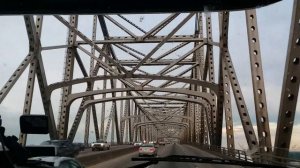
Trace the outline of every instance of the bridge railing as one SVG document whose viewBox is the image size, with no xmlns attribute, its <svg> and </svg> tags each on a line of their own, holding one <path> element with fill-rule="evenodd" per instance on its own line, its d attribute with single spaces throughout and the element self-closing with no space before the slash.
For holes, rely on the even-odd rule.
<svg viewBox="0 0 300 168">
<path fill-rule="evenodd" d="M 235 149 L 230 149 L 223 147 L 210 145 L 200 144 L 194 143 L 193 145 L 198 147 L 204 150 L 207 150 L 215 153 L 215 154 L 229 157 L 233 159 L 236 159 L 249 162 L 253 162 L 253 160 L 251 156 L 249 155 L 247 155 L 246 151 Z"/>
<path fill-rule="evenodd" d="M 265 162 L 266 163 L 268 163 L 282 166 L 293 167 L 297 167 L 299 168 L 300 166 L 300 160 L 298 159 L 289 158 L 277 156 L 272 154 L 266 153 L 256 153 L 253 157 L 259 158 Z"/>
<path fill-rule="evenodd" d="M 300 167 L 300 160 L 296 159 L 281 157 L 266 153 L 261 153 L 257 152 L 251 155 L 247 154 L 247 152 L 242 150 L 234 149 L 229 149 L 224 147 L 216 146 L 201 144 L 194 143 L 192 145 L 200 148 L 207 151 L 212 152 L 217 155 L 224 157 L 225 156 L 234 159 L 236 159 L 249 162 L 260 162 L 268 164 L 276 165 L 286 167 Z"/>
</svg>

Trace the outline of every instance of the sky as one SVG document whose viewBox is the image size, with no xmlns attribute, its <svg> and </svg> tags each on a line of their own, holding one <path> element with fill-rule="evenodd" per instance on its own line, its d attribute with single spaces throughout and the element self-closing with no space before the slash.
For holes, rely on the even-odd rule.
<svg viewBox="0 0 300 168">
<path fill-rule="evenodd" d="M 258 25 L 261 49 L 267 101 L 267 105 L 269 114 L 272 143 L 274 143 L 274 139 L 276 128 L 285 60 L 287 53 L 287 48 L 293 1 L 287 0 L 268 6 L 257 9 Z M 249 60 L 249 56 L 245 16 L 244 11 L 235 11 L 230 13 L 229 32 L 229 48 L 236 71 L 253 124 L 256 125 L 255 118 L 255 112 Z M 2 87 L 9 78 L 28 52 L 28 42 L 23 16 L 0 16 L 1 25 L 0 30 L 0 87 Z M 27 68 L 5 99 L 0 105 L 0 114 L 7 131 L 7 135 L 19 135 L 18 117 L 22 114 L 28 70 Z M 41 41 L 43 46 L 60 45 L 65 44 L 67 36 L 67 28 L 52 16 L 45 16 Z M 65 49 L 57 49 L 59 50 L 43 51 L 42 53 L 48 84 L 61 81 L 63 76 L 63 68 Z M 123 15 L 136 24 L 140 25 L 143 29 L 148 30 L 167 16 L 166 14 L 144 15 Z M 246 144 L 235 103 L 232 100 L 235 139 L 237 148 L 246 148 Z M 84 33 L 87 37 L 91 37 L 92 31 L 92 16 L 80 16 L 78 29 Z M 298 104 L 296 112 L 291 148 L 299 151 L 300 147 L 297 143 L 300 139 L 298 136 L 300 132 L 299 114 L 300 108 Z M 32 109 L 32 114 L 42 114 L 43 110 L 38 87 L 35 87 Z M 54 91 L 51 97 L 55 118 L 58 118 L 60 95 L 60 89 Z M 217 13 L 212 13 L 213 41 L 219 42 Z M 38 144 L 43 141 L 48 139 L 49 135 L 30 135 L 28 138 L 28 144 Z M 126 34 L 114 26 L 111 22 L 106 21 L 109 28 L 109 33 L 115 36 L 122 36 Z M 188 14 L 183 14 L 176 18 L 177 22 L 172 23 L 167 27 L 161 31 L 158 35 L 164 35 L 171 30 L 174 25 L 184 18 Z M 187 34 L 194 29 L 193 18 L 183 28 L 178 31 L 178 34 Z M 72 123 L 81 99 L 77 99 L 71 106 L 70 123 Z M 148 53 L 154 45 L 148 44 L 147 47 L 140 45 L 130 45 L 144 53 Z M 74 141 L 83 141 L 84 124 L 82 122 Z M 168 47 L 177 45 L 172 43 L 163 46 L 158 52 L 154 54 L 154 57 L 166 51 Z M 85 85 L 75 85 L 72 92 L 81 92 L 85 90 Z M 187 44 L 186 48 L 175 52 L 175 57 L 180 55 L 193 46 Z M 75 65 L 74 78 L 80 78 L 82 75 L 77 65 Z M 151 73 L 155 73 L 162 68 L 155 69 L 143 67 L 142 69 Z M 214 46 L 215 57 L 215 68 L 218 64 L 218 49 Z M 89 57 L 82 56 L 84 64 L 88 67 Z M 123 59 L 129 58 L 124 53 L 117 57 Z M 142 35 L 142 33 L 128 27 L 128 29 L 138 33 L 136 35 Z M 107 102 L 106 106 L 107 112 L 112 104 Z M 96 88 L 102 88 L 102 83 L 98 82 Z M 95 137 L 92 133 L 89 140 L 93 141 Z M 101 39 L 102 35 L 98 32 L 97 39 Z M 90 132 L 93 133 L 93 125 L 91 125 Z M 101 109 L 101 105 L 96 105 L 97 109 Z M 98 112 L 98 120 L 100 120 L 100 115 Z M 117 20 L 117 16 L 111 16 Z M 116 49 L 117 54 L 121 52 Z M 216 68 L 214 72 L 219 72 Z M 222 142 L 226 142 L 225 137 Z M 64 16 L 65 20 L 69 17 Z M 84 121 L 85 117 L 81 119 Z"/>
</svg>

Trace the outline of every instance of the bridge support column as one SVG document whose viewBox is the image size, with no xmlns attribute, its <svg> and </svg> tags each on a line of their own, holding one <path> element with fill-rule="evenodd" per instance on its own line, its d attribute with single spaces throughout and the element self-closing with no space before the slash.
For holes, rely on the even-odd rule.
<svg viewBox="0 0 300 168">
<path fill-rule="evenodd" d="M 69 122 L 69 108 L 67 108 L 68 105 L 66 104 L 68 96 L 72 91 L 72 86 L 68 86 L 63 88 L 62 88 L 60 112 L 59 115 L 59 123 L 58 127 L 59 135 L 59 139 L 66 139 L 67 137 L 68 128 Z M 76 38 L 77 36 L 73 30 L 69 30 L 68 41 L 68 45 L 73 47 L 68 47 L 65 60 L 64 73 L 64 81 L 68 81 L 72 80 L 73 76 L 74 65 L 75 53 L 75 48 Z M 69 24 L 74 27 L 76 28 L 78 24 L 78 16 L 76 15 L 71 15 Z"/>
<path fill-rule="evenodd" d="M 299 58 L 300 48 L 300 27 L 299 23 L 300 15 L 300 0 L 295 0 L 293 5 L 293 9 L 291 25 L 290 30 L 289 42 L 286 60 L 282 89 L 280 105 L 278 119 L 274 149 L 275 155 L 283 157 L 287 157 L 288 156 L 291 139 L 296 110 L 299 88 L 300 80 L 300 74 L 299 76 L 300 69 L 299 62 L 300 62 Z"/>
</svg>

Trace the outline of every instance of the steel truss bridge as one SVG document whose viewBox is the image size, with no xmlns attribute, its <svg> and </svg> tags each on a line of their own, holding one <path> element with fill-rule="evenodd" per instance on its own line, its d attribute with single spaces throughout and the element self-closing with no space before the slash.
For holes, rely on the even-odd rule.
<svg viewBox="0 0 300 168">
<path fill-rule="evenodd" d="M 300 0 L 295 0 L 292 15 L 292 20 L 282 88 L 278 120 L 274 146 L 272 146 L 265 90 L 264 79 L 256 12 L 255 8 L 245 10 L 249 50 L 257 130 L 254 129 L 240 85 L 228 46 L 228 34 L 230 15 L 230 11 L 218 11 L 219 31 L 219 42 L 215 42 L 212 37 L 213 29 L 211 14 L 191 11 L 187 13 L 179 13 L 178 9 L 173 13 L 164 15 L 155 25 L 149 26 L 147 30 L 132 21 L 125 15 L 117 12 L 113 15 L 100 14 L 91 16 L 93 20 L 90 29 L 92 36 L 85 35 L 78 25 L 80 19 L 79 15 L 70 15 L 69 19 L 60 15 L 52 16 L 68 29 L 67 42 L 63 44 L 43 46 L 40 39 L 43 32 L 43 15 L 24 15 L 24 19 L 29 41 L 29 51 L 15 71 L 0 91 L 0 104 L 5 98 L 21 75 L 28 75 L 27 81 L 23 114 L 30 114 L 34 88 L 39 87 L 45 114 L 49 116 L 50 134 L 50 139 L 67 139 L 73 141 L 81 122 L 85 124 L 84 143 L 89 143 L 90 124 L 94 125 L 96 139 L 107 139 L 110 132 L 112 141 L 116 140 L 117 144 L 144 140 L 151 141 L 163 137 L 175 137 L 186 143 L 193 143 L 220 147 L 222 143 L 222 127 L 226 128 L 226 146 L 228 150 L 235 150 L 232 114 L 232 100 L 235 102 L 249 149 L 259 153 L 279 157 L 287 157 L 289 151 L 299 87 L 300 20 Z M 47 83 L 42 51 L 65 49 L 63 76 L 63 80 L 55 83 Z M 59 111 L 54 111 L 52 107 L 52 92 L 61 89 L 60 107 Z M 188 24 L 192 24 L 194 28 L 187 34 L 178 33 L 180 29 Z M 80 105 L 78 111 L 70 111 L 70 107 L 76 99 L 80 99 Z M 84 84 L 85 88 L 84 92 L 73 92 L 72 88 L 78 84 Z M 74 66 L 79 67 L 82 74 L 82 78 L 74 78 Z M 111 29 L 112 25 L 118 28 L 124 35 L 116 35 Z M 26 134 L 20 134 L 19 142 L 26 145 Z M 83 61 L 87 56 L 91 60 L 88 67 Z M 74 121 L 69 119 L 70 113 L 76 113 Z M 25 8 L 23 13 L 30 13 L 30 8 Z M 220 49 L 218 55 L 213 51 L 216 47 Z M 26 68 L 30 69 L 28 74 L 22 74 Z M 216 68 L 215 60 L 216 56 L 219 63 Z M 96 13 L 92 7 L 90 13 Z M 171 27 L 168 31 L 164 31 L 166 27 Z M 37 79 L 39 86 L 34 86 Z M 95 106 L 101 103 L 101 108 Z M 162 51 L 163 46 L 168 49 Z M 55 119 L 54 114 L 60 116 Z"/>
</svg>

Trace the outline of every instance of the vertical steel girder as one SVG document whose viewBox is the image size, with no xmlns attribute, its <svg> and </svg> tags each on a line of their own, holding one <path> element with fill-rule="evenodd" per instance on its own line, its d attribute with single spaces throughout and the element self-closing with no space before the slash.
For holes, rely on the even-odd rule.
<svg viewBox="0 0 300 168">
<path fill-rule="evenodd" d="M 229 16 L 229 12 L 225 11 L 225 12 L 220 13 L 220 57 L 219 83 L 220 87 L 220 93 L 219 98 L 220 96 L 219 105 L 218 118 L 217 122 L 223 122 L 223 114 L 225 110 L 225 122 L 226 128 L 227 148 L 229 149 L 233 149 L 235 148 L 234 139 L 233 127 L 232 114 L 231 103 L 230 82 L 228 78 L 228 74 L 225 61 L 225 49 L 227 48 L 228 44 L 228 38 Z M 216 140 L 217 145 L 219 146 L 222 144 L 220 138 L 223 135 L 219 135 L 220 131 L 220 127 L 222 127 L 222 123 L 217 125 L 217 129 L 218 136 Z M 212 46 L 208 47 L 209 52 L 208 53 L 212 52 Z M 212 78 L 212 79 L 209 80 L 213 80 L 213 73 L 211 74 Z"/>
<path fill-rule="evenodd" d="M 258 135 L 259 145 L 261 153 L 268 152 L 268 153 L 272 152 L 272 148 L 270 132 L 268 115 L 266 97 L 264 83 L 263 71 L 261 57 L 259 38 L 257 21 L 256 10 L 252 10 L 248 10 L 244 13 L 246 13 L 246 18 L 248 38 L 250 61 L 252 77 L 253 90 L 255 106 L 256 114 L 256 119 Z"/>
<path fill-rule="evenodd" d="M 223 70 L 222 76 L 223 74 L 224 90 L 224 102 L 225 116 L 226 130 L 227 144 L 227 148 L 230 149 L 235 149 L 234 137 L 233 126 L 232 114 L 231 101 L 230 83 L 230 81 L 228 78 L 228 74 L 226 70 L 225 63 L 223 62 L 222 66 Z M 223 60 L 224 61 L 224 57 Z"/>
<path fill-rule="evenodd" d="M 206 80 L 206 71 L 206 64 L 207 58 L 205 61 L 204 54 L 204 48 L 202 47 L 196 51 L 196 62 L 200 65 L 196 66 L 195 77 L 197 79 L 202 80 Z M 196 115 L 198 118 L 197 125 L 198 123 L 198 130 L 197 131 L 199 135 L 197 136 L 199 139 L 200 144 L 204 143 L 205 135 L 204 124 L 204 120 L 203 113 L 205 109 L 205 108 L 200 107 L 197 103 L 196 108 Z M 198 37 L 203 39 L 203 26 L 202 15 L 200 12 L 197 16 L 196 25 L 196 33 L 195 33 Z M 199 86 L 194 86 L 196 87 L 196 91 L 205 92 L 208 90 Z M 196 41 L 196 45 L 199 45 L 198 41 L 197 43 Z"/>
<path fill-rule="evenodd" d="M 212 131 L 211 130 L 210 123 L 208 122 L 209 120 L 207 112 L 207 110 L 202 110 L 201 119 L 202 120 L 204 121 L 200 124 L 202 124 L 204 125 L 200 127 L 203 128 L 203 133 L 204 131 L 203 137 L 204 135 L 203 140 L 203 144 L 211 144 L 210 138 L 211 140 L 211 135 Z"/>
<path fill-rule="evenodd" d="M 219 66 L 219 90 L 218 105 L 218 109 L 217 113 L 213 113 L 213 120 L 214 136 L 213 141 L 214 145 L 221 146 L 222 138 L 222 126 L 223 122 L 224 98 L 224 92 L 223 65 L 224 50 L 227 46 L 228 42 L 228 36 L 229 16 L 229 11 L 219 12 L 219 16 L 220 42 L 220 47 Z"/>
<path fill-rule="evenodd" d="M 92 113 L 94 126 L 96 139 L 100 139 L 98 123 L 97 115 L 96 110 L 96 108 L 94 104 L 92 107 Z M 93 18 L 93 25 L 92 40 L 95 41 L 96 39 L 97 22 L 97 18 L 96 14 Z M 94 75 L 93 74 L 94 66 L 94 59 L 91 58 L 90 61 L 90 76 Z M 95 55 L 95 50 L 93 46 L 92 47 L 91 53 L 94 55 Z M 91 87 L 92 89 L 93 91 L 93 86 Z"/>
<path fill-rule="evenodd" d="M 207 78 L 207 74 L 208 72 L 208 80 L 213 83 L 215 82 L 214 62 L 213 51 L 213 46 L 211 45 L 207 45 L 206 57 L 207 67 L 208 70 L 207 71 L 204 69 L 203 79 L 205 80 Z M 214 125 L 213 120 L 213 116 L 216 116 L 217 110 L 217 104 L 215 103 L 211 105 L 212 107 L 212 109 L 210 113 L 208 113 L 206 109 L 205 113 L 207 125 L 207 128 L 209 136 L 210 143 L 212 144 L 213 136 L 213 131 Z M 212 30 L 211 15 L 210 13 L 206 13 L 206 28 L 208 43 L 212 44 Z M 214 95 L 214 93 L 210 91 L 212 95 L 213 97 Z"/>
<path fill-rule="evenodd" d="M 125 132 L 124 130 L 125 134 L 125 138 L 124 142 L 128 142 L 128 136 L 129 132 L 128 131 L 129 127 L 128 120 L 125 120 L 124 125 L 125 123 Z M 126 100 L 126 105 L 128 102 L 128 105 L 126 111 L 124 111 L 125 118 L 126 117 L 128 117 L 128 113 L 130 109 L 130 100 Z"/>
<path fill-rule="evenodd" d="M 293 9 L 291 25 L 290 29 L 289 42 L 285 66 L 284 76 L 282 88 L 280 105 L 278 119 L 275 141 L 274 149 L 275 155 L 280 156 L 286 157 L 288 156 L 291 138 L 295 116 L 296 109 L 299 89 L 300 77 L 299 73 L 300 69 L 299 64 L 300 42 L 300 27 L 299 23 L 300 15 L 300 0 L 295 0 L 293 5 Z"/>
<path fill-rule="evenodd" d="M 67 137 L 68 128 L 69 122 L 69 112 L 67 108 L 67 98 L 70 93 L 71 95 L 72 90 L 72 86 L 69 86 L 62 88 L 61 102 L 59 118 L 59 122 L 58 129 L 59 139 L 66 139 Z M 74 51 L 74 47 L 68 47 L 65 60 L 64 71 L 64 81 L 68 81 L 72 80 L 73 76 L 74 64 L 74 57 L 75 59 Z M 69 30 L 68 37 L 68 45 L 70 46 L 74 46 L 76 41 L 76 35 L 74 31 L 73 30 Z M 70 15 L 70 23 L 73 27 L 77 27 L 78 23 L 78 16 L 74 15 Z"/>
<path fill-rule="evenodd" d="M 137 130 L 132 129 L 133 133 L 133 141 L 135 141 L 135 143 L 138 139 L 137 140 L 138 137 L 137 132 L 138 134 Z M 138 115 L 138 109 L 136 104 L 135 103 L 134 111 L 133 115 L 136 116 Z M 133 124 L 137 123 L 138 121 L 136 120 L 139 120 L 135 117 L 133 120 Z"/>
<path fill-rule="evenodd" d="M 111 141 L 110 139 L 111 143 L 114 143 L 114 139 L 115 131 L 114 126 L 115 128 L 115 114 L 116 116 L 115 112 L 116 108 L 115 110 L 115 105 L 113 108 L 113 110 L 111 114 L 113 114 L 109 117 L 111 117 Z M 115 102 L 113 102 L 113 104 L 117 103 Z"/>
<path fill-rule="evenodd" d="M 84 143 L 87 147 L 88 144 L 89 136 L 90 120 L 91 108 L 91 106 L 89 106 L 86 111 L 86 117 L 85 126 L 84 139 Z"/>
<path fill-rule="evenodd" d="M 25 15 L 24 17 L 28 34 L 30 47 L 29 46 L 30 51 L 30 55 L 31 55 L 37 60 L 36 73 L 43 105 L 45 114 L 46 115 L 48 116 L 49 131 L 50 139 L 57 139 L 57 133 L 56 128 L 55 121 L 52 108 L 52 104 L 48 94 L 50 93 L 46 92 L 47 84 L 46 76 L 43 64 L 43 62 L 41 54 L 41 46 L 39 37 L 41 32 L 42 31 L 38 29 L 42 21 L 42 17 L 37 17 L 37 25 L 35 25 L 34 21 L 33 16 L 31 16 Z"/>
<path fill-rule="evenodd" d="M 125 100 L 125 108 L 123 104 L 124 102 L 124 100 L 121 100 L 120 111 L 120 117 L 121 115 L 120 120 L 120 139 L 122 144 L 124 142 L 124 138 L 125 124 L 125 116 L 126 118 L 125 113 L 126 115 L 125 111 L 127 110 L 127 100 Z M 121 92 L 121 96 L 125 95 L 124 94 L 124 92 Z M 125 85 L 121 85 L 122 89 L 124 86 Z"/>
<path fill-rule="evenodd" d="M 116 105 L 117 107 L 116 101 L 113 101 L 113 103 L 115 107 L 114 106 L 114 111 L 113 111 L 114 113 L 113 118 L 114 116 L 113 120 L 114 124 L 113 125 L 115 128 L 112 127 L 112 131 L 114 128 L 116 131 L 116 136 L 117 144 L 120 144 L 120 138 L 119 123 L 117 111 L 117 109 Z M 116 86 L 116 79 L 110 80 L 111 82 L 111 88 L 115 88 Z M 112 94 L 112 97 L 116 97 L 116 93 L 114 91 Z"/>
<path fill-rule="evenodd" d="M 99 131 L 98 122 L 96 110 L 96 108 L 94 104 L 92 107 L 92 115 L 94 124 L 94 128 L 95 134 L 96 139 L 100 139 Z"/>
<path fill-rule="evenodd" d="M 127 112 L 129 109 L 129 100 L 125 100 L 125 105 L 124 110 L 122 109 L 123 110 L 119 112 L 122 114 L 121 116 L 120 129 L 121 133 L 120 131 L 121 142 L 125 141 L 124 140 L 124 134 L 126 131 L 125 132 L 126 126 L 126 121 L 125 117 L 127 116 L 128 112 Z M 126 92 L 126 96 L 127 95 L 130 93 Z M 123 91 L 122 94 L 121 96 L 123 96 Z M 123 103 L 123 100 L 122 101 Z"/>
<path fill-rule="evenodd" d="M 102 139 L 106 140 L 108 135 L 110 126 L 112 121 L 112 118 L 114 114 L 115 102 L 113 102 L 111 107 L 111 111 L 110 112 L 108 121 L 106 125 L 104 136 L 104 138 Z"/>
<path fill-rule="evenodd" d="M 27 115 L 30 114 L 31 110 L 32 100 L 34 88 L 36 71 L 38 61 L 36 57 L 32 59 L 29 66 L 29 72 L 27 80 L 27 84 L 23 110 L 23 115 Z M 42 27 L 43 17 L 41 16 L 37 16 L 36 22 L 36 26 L 35 24 L 37 36 L 39 38 L 41 37 L 41 33 Z M 20 143 L 24 146 L 26 145 L 27 135 L 27 134 L 20 133 L 19 138 L 19 143 Z M 29 24 L 30 21 L 25 19 L 25 24 Z M 33 44 L 29 44 L 32 45 L 34 48 L 34 43 L 32 40 L 31 42 L 29 42 Z"/>
<path fill-rule="evenodd" d="M 132 115 L 132 112 L 134 108 L 134 102 L 132 99 L 131 104 L 129 107 L 128 113 L 127 116 L 128 118 L 129 116 L 128 121 L 128 130 L 129 142 L 132 142 L 132 135 L 133 137 L 132 132 L 132 121 L 130 120 L 133 120 L 129 117 Z"/>
<path fill-rule="evenodd" d="M 104 123 L 105 119 L 104 121 L 105 117 L 105 102 L 102 103 L 101 116 L 101 121 L 100 134 L 100 138 L 103 139 L 104 139 Z M 107 87 L 107 80 L 103 80 L 103 89 L 104 91 Z M 102 98 L 104 99 L 106 98 L 106 94 L 103 94 Z M 107 75 L 107 71 L 104 71 L 104 75 Z M 106 61 L 105 57 L 104 60 L 105 58 L 105 62 L 109 62 L 107 61 Z"/>
</svg>

